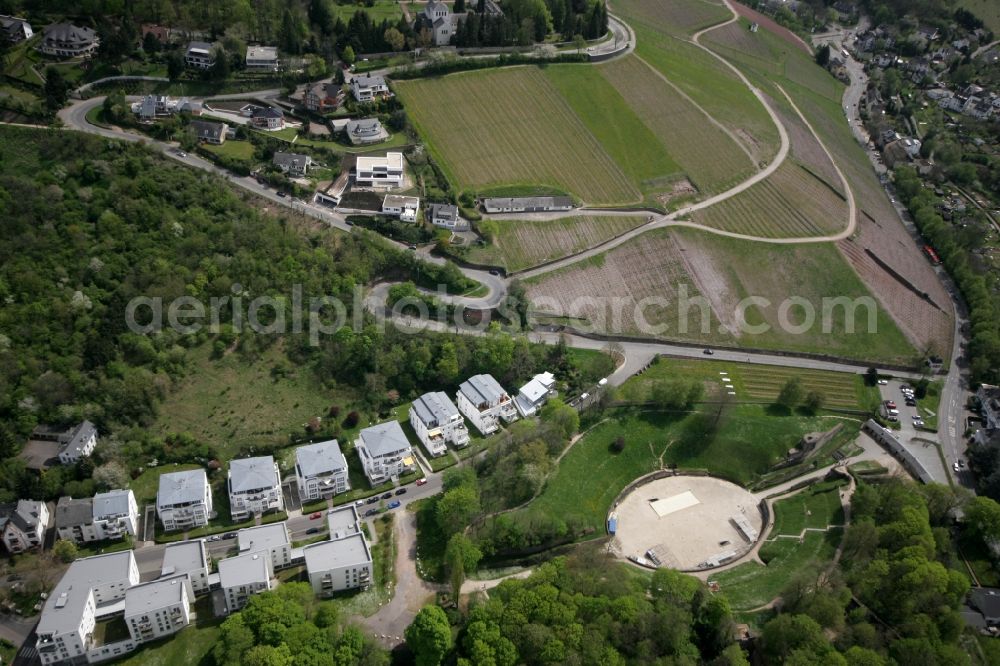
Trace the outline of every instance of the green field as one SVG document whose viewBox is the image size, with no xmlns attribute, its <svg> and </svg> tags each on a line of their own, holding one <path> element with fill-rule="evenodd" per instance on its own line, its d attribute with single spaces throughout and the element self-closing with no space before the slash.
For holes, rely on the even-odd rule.
<svg viewBox="0 0 1000 666">
<path fill-rule="evenodd" d="M 411 118 L 450 179 L 461 190 L 481 190 L 504 185 L 541 185 L 566 191 L 593 205 L 635 202 L 640 199 L 640 192 L 586 127 L 540 69 L 535 67 L 515 67 L 495 70 L 455 74 L 439 78 L 397 82 L 394 86 L 411 113 Z"/>
<path fill-rule="evenodd" d="M 541 495 L 526 508 L 523 512 L 574 517 L 602 534 L 607 512 L 617 494 L 634 479 L 674 462 L 682 469 L 701 469 L 743 485 L 748 484 L 782 458 L 806 433 L 830 427 L 830 423 L 823 418 L 769 415 L 763 406 L 741 405 L 733 407 L 720 419 L 716 436 L 709 435 L 714 413 L 675 414 L 635 409 L 620 409 L 612 411 L 607 419 L 592 429 L 571 448 L 561 461 L 558 470 L 548 480 Z M 625 449 L 616 455 L 609 446 L 619 435 L 626 439 Z"/>
<path fill-rule="evenodd" d="M 366 11 L 374 24 L 379 24 L 386 20 L 396 23 L 403 15 L 399 3 L 393 0 L 376 0 L 372 6 L 368 6 L 363 3 L 351 4 L 330 3 L 330 7 L 335 17 L 340 18 L 347 24 L 357 11 Z"/>
<path fill-rule="evenodd" d="M 996 35 L 1000 35 L 1000 6 L 993 0 L 960 0 L 955 4 L 965 8 L 973 13 L 984 22 L 985 26 Z"/>
<path fill-rule="evenodd" d="M 210 652 L 220 638 L 219 623 L 209 622 L 212 614 L 211 607 L 200 604 L 197 608 L 199 615 L 199 626 L 189 626 L 168 639 L 145 645 L 125 659 L 116 663 L 125 666 L 176 666 L 180 664 L 193 665 L 214 663 Z"/>
<path fill-rule="evenodd" d="M 202 147 L 209 152 L 247 162 L 252 162 L 254 157 L 254 145 L 248 141 L 244 141 L 230 140 L 220 145 L 204 144 Z"/>
<path fill-rule="evenodd" d="M 839 497 L 839 488 L 844 484 L 840 482 L 825 482 L 816 484 L 788 498 L 777 501 L 774 505 L 775 519 L 774 526 L 768 537 L 769 542 L 780 536 L 788 536 L 799 537 L 805 528 L 825 530 L 828 526 L 842 526 L 844 521 L 843 509 Z"/>
<path fill-rule="evenodd" d="M 133 492 L 140 510 L 147 504 L 155 503 L 158 490 L 160 476 L 164 474 L 202 468 L 202 466 L 194 463 L 165 465 L 147 469 L 141 474 L 130 482 L 129 487 Z"/>
<path fill-rule="evenodd" d="M 614 10 L 624 16 L 640 22 L 652 25 L 667 33 L 682 35 L 692 34 L 698 30 L 726 20 L 732 15 L 722 3 L 711 0 L 614 0 Z"/>
<path fill-rule="evenodd" d="M 709 578 L 718 583 L 722 593 L 728 599 L 734 611 L 745 611 L 761 607 L 773 601 L 797 575 L 818 571 L 832 560 L 843 531 L 838 528 L 825 533 L 808 532 L 801 543 L 795 539 L 782 539 L 765 543 L 758 552 L 765 565 L 754 562 L 748 562 L 713 575 Z"/>
<path fill-rule="evenodd" d="M 480 223 L 479 230 L 490 238 L 490 245 L 472 247 L 468 257 L 471 262 L 505 267 L 508 272 L 523 270 L 556 259 L 571 255 L 606 241 L 646 222 L 646 216 L 610 216 L 579 216 L 543 221 L 513 220 L 492 220 Z"/>
</svg>

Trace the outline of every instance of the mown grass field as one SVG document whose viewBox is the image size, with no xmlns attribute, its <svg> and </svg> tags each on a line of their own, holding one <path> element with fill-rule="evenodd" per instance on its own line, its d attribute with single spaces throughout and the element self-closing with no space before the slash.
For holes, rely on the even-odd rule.
<svg viewBox="0 0 1000 666">
<path fill-rule="evenodd" d="M 818 571 L 832 560 L 842 535 L 842 530 L 837 528 L 824 533 L 808 532 L 802 542 L 794 539 L 782 539 L 766 543 L 760 549 L 760 557 L 768 564 L 762 565 L 756 562 L 748 562 L 709 577 L 720 585 L 721 590 L 735 611 L 746 611 L 764 606 L 774 600 L 795 576 L 808 571 Z"/>
<path fill-rule="evenodd" d="M 844 484 L 841 482 L 822 482 L 814 485 L 788 498 L 780 500 L 774 504 L 775 519 L 774 526 L 767 539 L 772 542 L 781 536 L 800 536 L 805 529 L 825 529 L 829 526 L 843 526 L 844 518 L 843 508 L 839 496 L 839 488 Z"/>
<path fill-rule="evenodd" d="M 509 271 L 522 270 L 584 250 L 621 234 L 646 222 L 646 216 L 578 216 L 547 221 L 527 220 L 492 220 L 480 224 L 480 230 L 487 233 L 491 239 L 491 245 L 473 247 L 468 257 L 470 261 L 490 265 L 502 265 Z"/>
<path fill-rule="evenodd" d="M 574 111 L 630 179 L 645 191 L 663 184 L 669 179 L 680 175 L 681 168 L 672 158 L 663 142 L 643 122 L 620 93 L 602 74 L 604 68 L 575 65 L 556 65 L 545 68 L 545 75 L 559 91 Z"/>
<path fill-rule="evenodd" d="M 724 390 L 723 378 L 728 379 L 736 395 L 736 401 L 766 402 L 775 400 L 787 381 L 793 378 L 800 380 L 804 392 L 816 391 L 825 396 L 825 407 L 837 409 L 864 410 L 877 408 L 880 398 L 877 387 L 867 386 L 862 375 L 828 371 L 724 361 L 666 357 L 659 357 L 658 361 L 648 368 L 644 373 L 629 380 L 629 385 L 636 385 L 644 390 L 657 381 L 679 377 L 697 380 L 704 383 L 707 397 L 715 397 Z"/>
<path fill-rule="evenodd" d="M 956 4 L 970 11 L 983 21 L 986 27 L 996 35 L 1000 34 L 1000 6 L 993 0 L 960 0 Z"/>
<path fill-rule="evenodd" d="M 394 0 L 376 0 L 372 6 L 367 6 L 363 3 L 347 4 L 331 3 L 330 7 L 335 17 L 340 18 L 347 24 L 357 11 L 366 11 L 374 24 L 380 24 L 383 20 L 396 21 L 403 16 L 402 10 L 398 2 Z M 414 8 L 410 11 L 415 13 Z"/>
<path fill-rule="evenodd" d="M 676 90 L 653 69 L 637 58 L 630 57 L 611 62 L 601 68 L 601 72 L 620 94 L 627 97 L 632 108 L 663 143 L 672 157 L 702 194 L 720 192 L 744 179 L 756 169 L 748 155 L 730 136 L 711 123 L 701 111 L 678 94 Z"/>
<path fill-rule="evenodd" d="M 677 414 L 626 408 L 611 411 L 607 419 L 592 429 L 569 450 L 560 463 L 558 470 L 548 479 L 542 494 L 523 511 L 578 518 L 602 533 L 607 510 L 619 492 L 634 479 L 674 462 L 682 469 L 702 469 L 745 486 L 783 457 L 805 433 L 828 427 L 823 418 L 770 415 L 764 406 L 742 405 L 733 407 L 719 422 L 716 435 L 705 422 L 714 418 L 714 412 Z M 625 449 L 620 453 L 613 453 L 610 447 L 619 435 L 625 438 Z"/>
<path fill-rule="evenodd" d="M 594 205 L 636 202 L 642 194 L 578 117 L 540 69 L 535 67 L 517 67 L 496 70 L 455 74 L 439 78 L 398 82 L 395 87 L 411 113 L 411 118 L 450 178 L 462 190 L 478 190 L 505 185 L 540 185 L 558 188 Z"/>
<path fill-rule="evenodd" d="M 848 227 L 848 203 L 816 177 L 792 161 L 786 161 L 769 177 L 731 198 L 696 212 L 691 217 L 693 222 L 735 233 L 764 238 L 803 238 L 833 235 Z"/>
<path fill-rule="evenodd" d="M 254 155 L 254 145 L 249 141 L 243 141 L 231 140 L 219 145 L 205 144 L 203 147 L 209 152 L 248 162 L 252 162 Z"/>
</svg>

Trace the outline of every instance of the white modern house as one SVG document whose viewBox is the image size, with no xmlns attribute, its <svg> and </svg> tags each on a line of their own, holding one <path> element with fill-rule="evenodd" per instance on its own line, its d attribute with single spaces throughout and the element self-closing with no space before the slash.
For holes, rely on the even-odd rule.
<svg viewBox="0 0 1000 666">
<path fill-rule="evenodd" d="M 189 67 L 196 69 L 210 69 L 215 63 L 215 55 L 212 44 L 205 42 L 191 41 L 185 53 L 185 64 Z"/>
<path fill-rule="evenodd" d="M 193 595 L 187 574 L 177 574 L 173 576 L 137 585 L 130 588 L 125 592 L 124 620 L 133 639 L 138 643 L 154 640 L 174 634 L 190 624 Z"/>
<path fill-rule="evenodd" d="M 135 640 L 130 640 L 104 648 L 95 644 L 94 632 L 97 620 L 123 611 L 125 597 L 128 589 L 139 584 L 140 578 L 133 552 L 129 550 L 75 560 L 50 593 L 45 603 L 36 629 L 37 639 L 35 646 L 42 664 L 69 662 L 97 661 L 103 656 L 109 658 L 135 649 Z"/>
<path fill-rule="evenodd" d="M 520 388 L 515 400 L 516 407 L 521 416 L 526 418 L 535 415 L 548 399 L 556 394 L 555 388 L 555 379 L 552 373 L 545 372 L 536 375 L 527 383 Z"/>
<path fill-rule="evenodd" d="M 349 473 L 346 459 L 341 452 L 338 441 L 334 439 L 302 446 L 296 449 L 296 464 L 295 468 L 299 498 L 304 503 L 330 497 L 350 490 Z"/>
<path fill-rule="evenodd" d="M 96 494 L 93 499 L 93 518 L 94 530 L 100 539 L 123 539 L 127 533 L 134 537 L 138 532 L 138 525 L 139 513 L 133 490 L 120 489 Z"/>
<path fill-rule="evenodd" d="M 449 204 L 429 204 L 427 208 L 432 225 L 437 227 L 455 231 L 469 230 L 469 223 L 460 216 L 459 207 Z"/>
<path fill-rule="evenodd" d="M 240 522 L 259 514 L 263 514 L 269 511 L 284 511 L 284 504 L 279 469 L 272 456 L 248 458 L 231 460 L 229 465 L 228 488 L 232 521 Z"/>
<path fill-rule="evenodd" d="M 210 565 L 205 546 L 205 541 L 200 539 L 169 543 L 165 546 L 160 576 L 162 578 L 168 578 L 181 574 L 187 575 L 194 595 L 209 592 L 209 575 Z"/>
<path fill-rule="evenodd" d="M 44 544 L 45 534 L 49 520 L 49 512 L 46 503 L 32 500 L 19 500 L 15 506 L 7 506 L 0 516 L 0 528 L 2 528 L 2 540 L 7 550 L 12 554 L 20 553 L 34 548 L 39 548 Z"/>
<path fill-rule="evenodd" d="M 167 473 L 160 476 L 157 497 L 157 514 L 166 531 L 182 530 L 206 525 L 212 516 L 212 493 L 204 468 L 186 471 Z"/>
<path fill-rule="evenodd" d="M 220 560 L 218 566 L 220 582 L 226 605 L 227 613 L 231 614 L 240 610 L 245 606 L 251 595 L 273 589 L 271 559 L 267 552 L 255 552 Z"/>
<path fill-rule="evenodd" d="M 392 478 L 414 470 L 417 466 L 411 446 L 398 421 L 389 421 L 361 430 L 355 445 L 366 475 L 372 486 L 376 486 Z"/>
<path fill-rule="evenodd" d="M 275 72 L 279 70 L 278 48 L 271 46 L 248 46 L 245 57 L 245 65 L 247 70 L 254 71 L 268 71 Z"/>
<path fill-rule="evenodd" d="M 270 555 L 272 572 L 292 565 L 291 543 L 285 522 L 278 522 L 239 530 L 237 534 L 239 552 L 243 554 L 259 552 L 263 552 Z"/>
<path fill-rule="evenodd" d="M 59 437 L 60 447 L 58 455 L 61 464 L 72 464 L 84 457 L 89 457 L 95 449 L 97 441 L 97 431 L 95 425 L 89 421 L 85 420 Z"/>
<path fill-rule="evenodd" d="M 432 457 L 446 455 L 448 442 L 459 449 L 469 444 L 469 433 L 465 423 L 457 408 L 444 392 L 427 392 L 412 402 L 409 412 L 409 420 L 419 439 Z"/>
<path fill-rule="evenodd" d="M 310 583 L 315 594 L 320 597 L 328 597 L 339 591 L 358 588 L 366 588 L 371 584 L 373 562 L 369 546 L 360 525 L 357 511 L 353 505 L 347 505 L 333 510 L 327 516 L 330 535 L 330 539 L 304 548 L 305 563 Z"/>
<path fill-rule="evenodd" d="M 384 197 L 381 213 L 385 215 L 397 217 L 404 222 L 416 222 L 419 210 L 420 200 L 418 197 L 389 194 Z"/>
<path fill-rule="evenodd" d="M 353 76 L 350 82 L 350 86 L 352 94 L 358 102 L 362 103 L 371 102 L 388 94 L 389 90 L 384 78 L 382 75 L 365 73 Z"/>
<path fill-rule="evenodd" d="M 399 152 L 390 152 L 383 156 L 359 156 L 356 161 L 355 172 L 355 181 L 357 185 L 386 189 L 394 189 L 402 186 L 404 178 L 403 154 Z"/>
<path fill-rule="evenodd" d="M 507 393 L 490 374 L 481 374 L 471 377 L 460 385 L 457 395 L 457 405 L 460 412 L 485 436 L 499 430 L 501 418 L 506 423 L 518 418 L 514 402 Z"/>
</svg>

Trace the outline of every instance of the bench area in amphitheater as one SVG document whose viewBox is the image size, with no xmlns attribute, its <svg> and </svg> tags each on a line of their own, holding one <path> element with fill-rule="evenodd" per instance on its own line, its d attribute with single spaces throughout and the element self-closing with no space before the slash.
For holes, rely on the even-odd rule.
<svg viewBox="0 0 1000 666">
<path fill-rule="evenodd" d="M 763 519 L 753 494 L 733 483 L 713 477 L 680 475 L 651 481 L 633 490 L 621 500 L 609 516 L 609 524 L 613 524 L 615 533 L 613 547 L 620 555 L 647 566 L 661 566 L 684 570 L 709 569 L 739 558 L 754 546 L 763 527 Z"/>
</svg>

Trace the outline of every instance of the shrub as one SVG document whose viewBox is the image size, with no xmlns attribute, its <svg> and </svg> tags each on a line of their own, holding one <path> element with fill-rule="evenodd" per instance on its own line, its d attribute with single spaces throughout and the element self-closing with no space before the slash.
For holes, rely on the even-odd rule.
<svg viewBox="0 0 1000 666">
<path fill-rule="evenodd" d="M 351 411 L 346 417 L 343 422 L 343 428 L 350 429 L 356 427 L 360 421 L 360 414 L 356 411 Z"/>
<path fill-rule="evenodd" d="M 613 442 L 611 447 L 614 453 L 620 453 L 624 450 L 625 446 L 625 440 L 623 436 L 619 435 Z"/>
</svg>

